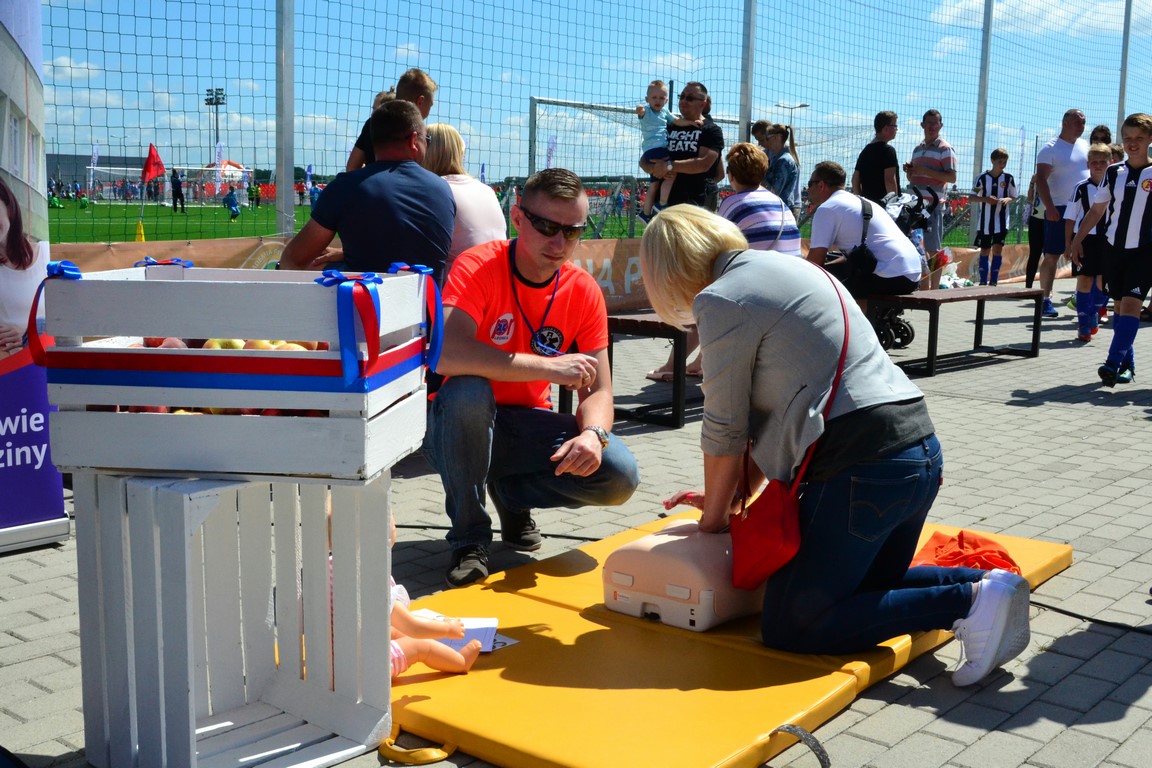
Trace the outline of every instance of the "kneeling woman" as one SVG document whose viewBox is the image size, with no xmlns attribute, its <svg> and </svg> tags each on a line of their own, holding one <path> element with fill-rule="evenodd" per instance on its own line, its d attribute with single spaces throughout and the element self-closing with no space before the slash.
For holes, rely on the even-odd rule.
<svg viewBox="0 0 1152 768">
<path fill-rule="evenodd" d="M 898 635 L 932 629 L 953 629 L 962 642 L 966 660 L 952 676 L 958 686 L 974 683 L 1024 650 L 1028 641 L 1028 582 L 1013 574 L 961 568 L 909 567 L 928 513 L 942 480 L 942 452 L 922 394 L 888 358 L 865 317 L 843 287 L 810 262 L 770 251 L 751 251 L 736 225 L 694 206 L 678 205 L 665 210 L 646 228 L 641 245 L 641 267 L 648 296 L 663 321 L 681 327 L 695 322 L 700 333 L 705 395 L 702 435 L 705 491 L 681 491 L 666 503 L 693 503 L 702 510 L 700 530 L 719 533 L 727 529 L 729 516 L 739 512 L 745 449 L 750 445 L 750 487 L 756 489 L 766 477 L 790 482 L 810 445 L 816 443 L 800 502 L 801 547 L 796 557 L 768 580 L 762 617 L 762 641 L 770 647 L 801 653 L 842 654 L 862 651 Z M 823 417 L 845 337 L 845 304 L 850 338 L 842 377 L 826 422 Z"/>
</svg>

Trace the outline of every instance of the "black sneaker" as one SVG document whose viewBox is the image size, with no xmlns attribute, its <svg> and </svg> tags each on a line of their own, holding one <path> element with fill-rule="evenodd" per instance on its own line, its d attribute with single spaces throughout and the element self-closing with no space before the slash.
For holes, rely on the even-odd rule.
<svg viewBox="0 0 1152 768">
<path fill-rule="evenodd" d="M 452 587 L 461 587 L 483 579 L 489 575 L 488 564 L 488 552 L 484 547 L 477 545 L 469 545 L 453 551 L 451 564 L 446 574 L 446 583 Z"/>
<path fill-rule="evenodd" d="M 529 510 L 514 510 L 506 508 L 498 499 L 490 483 L 487 487 L 488 496 L 500 519 L 501 539 L 510 549 L 523 552 L 530 552 L 538 550 L 542 545 L 542 536 L 540 530 L 531 516 Z"/>
</svg>

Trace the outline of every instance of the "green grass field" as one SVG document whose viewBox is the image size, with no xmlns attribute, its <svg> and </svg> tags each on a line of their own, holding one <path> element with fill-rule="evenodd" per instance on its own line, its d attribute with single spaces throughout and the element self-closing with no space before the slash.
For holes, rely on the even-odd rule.
<svg viewBox="0 0 1152 768">
<path fill-rule="evenodd" d="M 230 224 L 228 211 L 221 205 L 188 204 L 187 213 L 173 213 L 171 208 L 156 204 L 145 204 L 143 219 L 146 239 L 150 241 L 171 240 L 191 240 L 239 237 L 276 236 L 275 207 L 266 203 L 258 208 L 242 207 L 240 218 Z M 49 209 L 51 243 L 129 242 L 135 239 L 136 225 L 140 215 L 140 206 L 121 203 L 97 202 L 82 210 L 75 201 L 64 201 L 64 209 Z M 604 239 L 628 237 L 629 221 L 624 217 L 609 216 L 601 234 Z M 969 245 L 966 226 L 949 231 L 944 244 L 951 247 L 964 247 Z M 310 206 L 296 206 L 296 231 L 309 220 Z M 643 222 L 636 220 L 635 234 L 638 238 L 645 228 Z M 803 238 L 810 236 L 810 221 L 801 227 Z M 1016 231 L 1009 234 L 1008 243 L 1017 243 Z M 1021 242 L 1028 242 L 1025 232 Z M 591 225 L 586 236 L 591 235 Z"/>
<path fill-rule="evenodd" d="M 146 239 L 150 241 L 165 240 L 191 240 L 235 237 L 274 236 L 276 232 L 275 205 L 262 205 L 258 208 L 242 207 L 240 218 L 230 224 L 228 211 L 221 205 L 188 204 L 186 213 L 174 213 L 170 207 L 150 203 L 144 205 L 143 219 Z M 97 202 L 82 210 L 75 201 L 64 201 L 65 209 L 49 209 L 49 238 L 52 243 L 119 242 L 134 241 L 141 209 L 138 203 L 134 205 L 114 202 Z M 296 226 L 297 232 L 309 220 L 309 206 L 296 206 Z"/>
</svg>

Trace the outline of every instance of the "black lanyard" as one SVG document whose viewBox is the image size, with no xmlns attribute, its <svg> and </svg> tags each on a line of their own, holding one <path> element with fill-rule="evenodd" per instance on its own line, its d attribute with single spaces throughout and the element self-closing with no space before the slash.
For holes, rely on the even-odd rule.
<svg viewBox="0 0 1152 768">
<path fill-rule="evenodd" d="M 514 299 L 522 319 L 530 333 L 530 349 L 533 345 L 543 350 L 542 356 L 559 356 L 564 353 L 547 344 L 542 332 L 556 296 L 560 279 L 559 270 L 554 274 L 552 293 L 541 319 L 538 329 L 533 326 L 526 315 L 519 299 L 516 284 L 516 278 L 515 251 L 518 240 L 514 239 L 510 242 L 509 250 L 511 287 Z"/>
</svg>

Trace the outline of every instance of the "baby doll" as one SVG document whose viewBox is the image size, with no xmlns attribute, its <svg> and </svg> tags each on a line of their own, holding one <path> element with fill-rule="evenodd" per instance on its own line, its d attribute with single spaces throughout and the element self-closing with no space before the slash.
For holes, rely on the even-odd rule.
<svg viewBox="0 0 1152 768">
<path fill-rule="evenodd" d="M 394 679 L 414 662 L 419 662 L 438 671 L 464 673 L 472 667 L 480 652 L 482 644 L 479 640 L 471 640 L 460 652 L 434 639 L 440 637 L 462 639 L 466 635 L 462 620 L 455 618 L 431 619 L 414 615 L 408 610 L 409 599 L 405 588 L 391 579 L 389 606 L 391 621 L 391 677 Z M 394 520 L 391 529 L 391 538 L 394 546 L 396 532 Z"/>
</svg>

